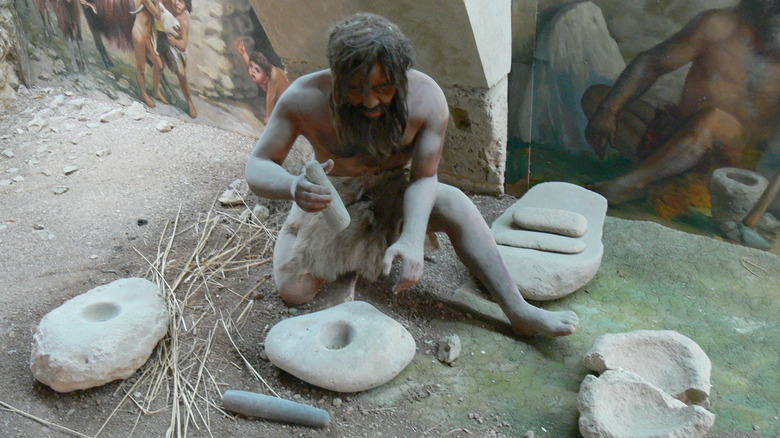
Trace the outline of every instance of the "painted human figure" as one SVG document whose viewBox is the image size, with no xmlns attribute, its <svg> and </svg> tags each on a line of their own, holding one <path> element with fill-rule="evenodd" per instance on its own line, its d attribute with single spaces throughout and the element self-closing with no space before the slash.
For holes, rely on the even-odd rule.
<svg viewBox="0 0 780 438">
<path fill-rule="evenodd" d="M 160 89 L 163 69 L 167 66 L 177 77 L 183 95 L 188 105 L 188 114 L 193 118 L 197 118 L 197 111 L 192 99 L 189 84 L 186 73 L 187 58 L 186 51 L 189 39 L 190 23 L 189 19 L 192 8 L 191 0 L 164 0 L 163 3 L 170 11 L 179 23 L 179 34 L 174 34 L 158 32 L 158 48 L 162 63 L 153 66 L 153 93 L 154 97 L 164 103 L 168 103 L 161 93 Z"/>
<path fill-rule="evenodd" d="M 149 107 L 157 106 L 147 93 L 145 85 L 145 70 L 148 61 L 154 69 L 161 70 L 163 65 L 157 49 L 157 28 L 170 33 L 176 33 L 180 31 L 180 25 L 172 15 L 159 0 L 133 0 L 134 9 L 130 13 L 134 18 L 131 33 L 135 60 L 136 78 L 138 84 L 140 99 Z"/>
<path fill-rule="evenodd" d="M 271 114 L 282 93 L 291 85 L 284 70 L 271 64 L 268 60 L 265 55 L 258 51 L 254 51 L 251 55 L 247 53 L 243 39 L 239 38 L 234 41 L 234 48 L 241 59 L 244 66 L 247 70 L 250 77 L 266 94 L 266 100 L 265 115 L 263 120 L 263 124 L 267 124 Z"/>
<path fill-rule="evenodd" d="M 742 166 L 743 151 L 768 138 L 774 130 L 780 114 L 780 0 L 742 0 L 736 7 L 704 11 L 675 35 L 637 56 L 619 77 L 613 87 L 593 86 L 586 91 L 582 104 L 589 121 L 585 131 L 586 139 L 602 159 L 610 145 L 639 160 L 638 166 L 622 176 L 593 184 L 591 188 L 605 196 L 611 204 L 618 204 L 640 197 L 649 185 L 698 167 Z M 647 105 L 640 98 L 660 77 L 691 63 L 679 102 L 648 116 Z"/>
<path fill-rule="evenodd" d="M 420 282 L 424 269 L 424 243 L 427 232 L 446 232 L 462 262 L 487 288 L 511 321 L 514 331 L 521 335 L 568 335 L 575 331 L 579 320 L 574 312 L 552 312 L 529 305 L 522 297 L 499 253 L 488 226 L 471 200 L 458 189 L 438 182 L 437 173 L 449 117 L 447 103 L 440 87 L 428 76 L 412 68 L 413 54 L 410 43 L 395 25 L 378 15 L 361 13 L 342 20 L 330 32 L 328 46 L 330 68 L 299 77 L 281 97 L 248 161 L 245 174 L 251 189 L 262 197 L 294 200 L 294 205 L 278 236 L 274 253 L 274 277 L 279 294 L 291 306 L 311 301 L 327 281 L 343 281 L 355 272 L 369 279 L 390 274 L 393 261 L 399 257 L 403 265 L 392 292 L 398 293 Z M 328 207 L 334 195 L 325 187 L 310 183 L 303 175 L 291 175 L 281 166 L 299 134 L 312 144 L 316 160 L 322 163 L 353 219 L 345 231 L 334 233 L 318 213 Z"/>
</svg>

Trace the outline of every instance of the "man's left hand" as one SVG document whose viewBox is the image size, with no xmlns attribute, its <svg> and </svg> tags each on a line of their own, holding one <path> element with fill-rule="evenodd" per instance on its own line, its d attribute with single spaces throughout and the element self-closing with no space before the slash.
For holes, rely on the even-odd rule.
<svg viewBox="0 0 780 438">
<path fill-rule="evenodd" d="M 393 288 L 393 293 L 396 294 L 405 290 L 417 284 L 422 278 L 424 270 L 424 259 L 423 244 L 415 245 L 405 241 L 399 240 L 387 249 L 383 261 L 385 275 L 389 275 L 392 268 L 392 264 L 395 258 L 400 256 L 403 262 L 402 274 Z"/>
</svg>

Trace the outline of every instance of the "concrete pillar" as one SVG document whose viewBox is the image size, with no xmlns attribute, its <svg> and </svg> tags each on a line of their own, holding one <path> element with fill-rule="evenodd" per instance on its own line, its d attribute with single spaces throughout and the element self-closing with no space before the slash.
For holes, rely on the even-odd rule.
<svg viewBox="0 0 780 438">
<path fill-rule="evenodd" d="M 291 78 L 327 67 L 326 49 L 328 29 L 340 19 L 360 11 L 369 11 L 386 17 L 397 24 L 411 40 L 416 52 L 416 68 L 432 76 L 443 89 L 450 105 L 451 115 L 443 159 L 439 170 L 440 180 L 477 193 L 503 193 L 507 134 L 507 78 L 511 65 L 511 0 L 398 0 L 394 1 L 346 0 L 324 2 L 320 0 L 288 0 L 283 3 L 251 0 L 252 5 L 275 50 L 282 59 Z"/>
</svg>

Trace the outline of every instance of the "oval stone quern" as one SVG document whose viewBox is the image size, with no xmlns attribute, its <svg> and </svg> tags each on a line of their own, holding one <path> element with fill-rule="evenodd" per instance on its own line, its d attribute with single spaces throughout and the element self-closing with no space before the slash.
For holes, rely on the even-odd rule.
<svg viewBox="0 0 780 438">
<path fill-rule="evenodd" d="M 94 387 L 119 379 L 127 378 L 146 362 L 158 341 L 167 333 L 168 323 L 167 307 L 156 284 L 141 278 L 125 278 L 93 289 L 69 300 L 43 317 L 33 338 L 30 368 L 35 378 L 58 392 L 66 392 Z"/>
<path fill-rule="evenodd" d="M 274 365 L 311 384 L 337 392 L 358 392 L 379 386 L 391 380 L 409 364 L 416 352 L 416 345 L 410 333 L 399 323 L 381 312 L 368 303 L 354 300 L 325 310 L 283 320 L 270 329 L 265 341 L 265 347 L 268 358 Z"/>
</svg>

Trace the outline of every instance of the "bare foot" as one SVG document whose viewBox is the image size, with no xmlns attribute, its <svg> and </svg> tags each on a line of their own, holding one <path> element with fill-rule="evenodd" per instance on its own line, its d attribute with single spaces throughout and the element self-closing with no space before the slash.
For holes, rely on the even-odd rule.
<svg viewBox="0 0 780 438">
<path fill-rule="evenodd" d="M 573 311 L 549 311 L 529 305 L 522 314 L 515 318 L 510 318 L 512 321 L 512 328 L 515 333 L 522 336 L 529 336 L 543 335 L 553 337 L 564 336 L 572 334 L 577 328 L 579 321 L 578 316 Z"/>
<path fill-rule="evenodd" d="M 148 107 L 152 108 L 156 107 L 156 105 L 152 99 L 145 93 L 143 93 L 140 97 L 141 97 L 141 99 Z"/>
<path fill-rule="evenodd" d="M 190 103 L 189 106 L 189 114 L 192 119 L 196 118 L 198 114 L 194 104 Z"/>
<path fill-rule="evenodd" d="M 605 197 L 610 205 L 617 205 L 639 198 L 643 195 L 643 190 L 626 184 L 621 183 L 616 179 L 603 181 L 590 184 L 585 187 L 588 189 L 598 193 Z"/>
<path fill-rule="evenodd" d="M 166 105 L 170 103 L 164 98 L 160 92 L 156 92 L 155 94 L 154 92 L 154 98 L 161 102 L 161 103 L 166 104 Z"/>
</svg>

